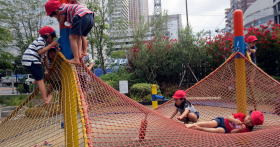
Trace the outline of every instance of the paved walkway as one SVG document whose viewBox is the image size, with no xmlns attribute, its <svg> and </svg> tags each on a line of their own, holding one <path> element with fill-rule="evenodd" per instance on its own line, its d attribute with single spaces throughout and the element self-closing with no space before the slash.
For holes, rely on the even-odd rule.
<svg viewBox="0 0 280 147">
<path fill-rule="evenodd" d="M 13 93 L 13 89 L 10 87 L 0 87 L 0 97 L 2 95 L 15 95 L 16 94 L 16 90 L 14 87 L 14 94 Z"/>
</svg>

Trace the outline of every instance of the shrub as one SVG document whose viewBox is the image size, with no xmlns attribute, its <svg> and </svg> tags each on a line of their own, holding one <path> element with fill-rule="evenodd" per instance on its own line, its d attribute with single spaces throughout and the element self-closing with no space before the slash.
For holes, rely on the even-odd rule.
<svg viewBox="0 0 280 147">
<path fill-rule="evenodd" d="M 139 102 L 147 102 L 151 101 L 151 88 L 152 84 L 144 83 L 138 83 L 133 85 L 132 85 L 130 89 L 130 97 L 135 100 Z M 157 84 L 157 88 L 159 94 L 160 92 L 159 87 Z"/>
<path fill-rule="evenodd" d="M 120 50 L 118 51 L 114 51 L 111 53 L 111 57 L 114 58 L 126 58 L 126 52 L 124 50 Z"/>
<path fill-rule="evenodd" d="M 257 54 L 256 52 L 258 66 L 260 67 L 266 72 L 271 75 L 278 76 L 280 76 L 280 57 L 279 59 L 280 53 L 280 25 L 278 24 L 274 24 L 270 21 L 265 25 L 260 25 L 260 27 L 254 27 L 246 28 L 247 34 L 245 35 L 245 39 L 250 35 L 255 35 L 258 39 L 256 46 L 257 46 Z M 226 34 L 221 33 L 223 34 L 219 34 L 212 38 L 207 38 L 207 44 L 206 46 L 207 52 L 209 56 L 213 62 L 215 66 L 218 66 L 223 63 L 228 56 L 232 53 L 233 43 L 233 34 L 229 33 L 224 33 Z"/>
<path fill-rule="evenodd" d="M 160 83 L 158 84 L 166 83 L 179 84 L 182 78 L 183 73 L 187 70 L 189 65 L 199 65 L 202 63 L 207 62 L 208 58 L 202 44 L 203 44 L 201 37 L 193 35 L 191 29 L 186 29 L 180 33 L 180 41 L 170 39 L 165 36 L 156 36 L 153 40 L 149 41 L 145 41 L 141 43 L 135 44 L 133 48 L 129 51 L 129 64 L 131 68 L 135 73 L 137 77 L 144 78 L 146 82 L 151 83 Z M 185 77 L 186 81 L 188 79 Z"/>
<path fill-rule="evenodd" d="M 101 79 L 111 86 L 117 90 L 119 90 L 119 81 L 122 80 L 128 80 L 129 86 L 129 87 L 134 84 L 140 82 L 144 81 L 135 77 L 134 73 L 128 72 L 126 69 L 122 68 L 118 71 L 119 72 L 106 74 L 102 76 L 101 75 Z"/>
<path fill-rule="evenodd" d="M 10 96 L 0 96 L 0 104 L 2 104 L 8 106 L 17 106 L 19 105 L 26 99 L 27 95 L 12 95 Z"/>
</svg>

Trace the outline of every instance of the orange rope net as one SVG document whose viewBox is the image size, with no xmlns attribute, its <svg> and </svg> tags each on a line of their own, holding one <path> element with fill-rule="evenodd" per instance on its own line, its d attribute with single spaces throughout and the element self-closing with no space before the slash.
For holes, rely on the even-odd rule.
<svg viewBox="0 0 280 147">
<path fill-rule="evenodd" d="M 263 111 L 265 115 L 265 125 L 256 128 L 253 132 L 248 133 L 230 134 L 216 134 L 187 129 L 182 123 L 166 118 L 170 116 L 174 109 L 174 104 L 171 100 L 154 111 L 144 106 L 121 94 L 117 91 L 106 84 L 87 70 L 85 66 L 74 65 L 70 65 L 59 55 L 55 62 L 49 79 L 47 79 L 49 90 L 53 95 L 53 99 L 50 105 L 44 105 L 36 91 L 9 117 L 0 124 L 0 147 L 30 147 L 48 145 L 57 147 L 66 146 L 71 147 L 86 146 L 98 146 L 102 147 L 121 146 L 155 146 L 159 147 L 170 146 L 195 146 L 199 147 L 226 146 L 241 146 L 245 147 L 250 146 L 280 146 L 280 127 L 279 104 L 275 100 L 280 97 L 280 84 L 250 62 L 246 60 L 248 110 L 255 109 Z M 204 79 L 188 90 L 189 99 L 195 106 L 201 114 L 200 120 L 210 120 L 218 116 L 226 116 L 236 112 L 235 91 L 235 78 L 234 64 L 233 60 L 236 55 L 233 55 L 220 67 Z"/>
</svg>

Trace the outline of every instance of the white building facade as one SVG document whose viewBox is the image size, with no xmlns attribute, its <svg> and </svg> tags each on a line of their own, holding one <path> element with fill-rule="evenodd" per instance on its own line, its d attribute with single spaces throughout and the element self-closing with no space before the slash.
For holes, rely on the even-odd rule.
<svg viewBox="0 0 280 147">
<path fill-rule="evenodd" d="M 278 24 L 280 24 L 280 0 L 273 0 L 273 9 L 274 13 L 273 11 L 274 15 L 274 22 Z"/>
<path fill-rule="evenodd" d="M 273 4 L 273 0 L 258 0 L 250 6 L 247 10 L 244 15 L 244 26 L 247 27 L 254 26 L 258 26 L 264 24 L 265 24 L 270 21 L 274 21 Z"/>
</svg>

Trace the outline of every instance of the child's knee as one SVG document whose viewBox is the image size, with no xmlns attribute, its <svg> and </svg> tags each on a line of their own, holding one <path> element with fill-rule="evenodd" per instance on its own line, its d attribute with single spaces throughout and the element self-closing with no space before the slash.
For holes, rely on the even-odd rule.
<svg viewBox="0 0 280 147">
<path fill-rule="evenodd" d="M 190 112 L 192 113 L 189 113 L 188 118 L 193 122 L 197 122 L 198 120 L 198 116 L 194 113 Z"/>
</svg>

